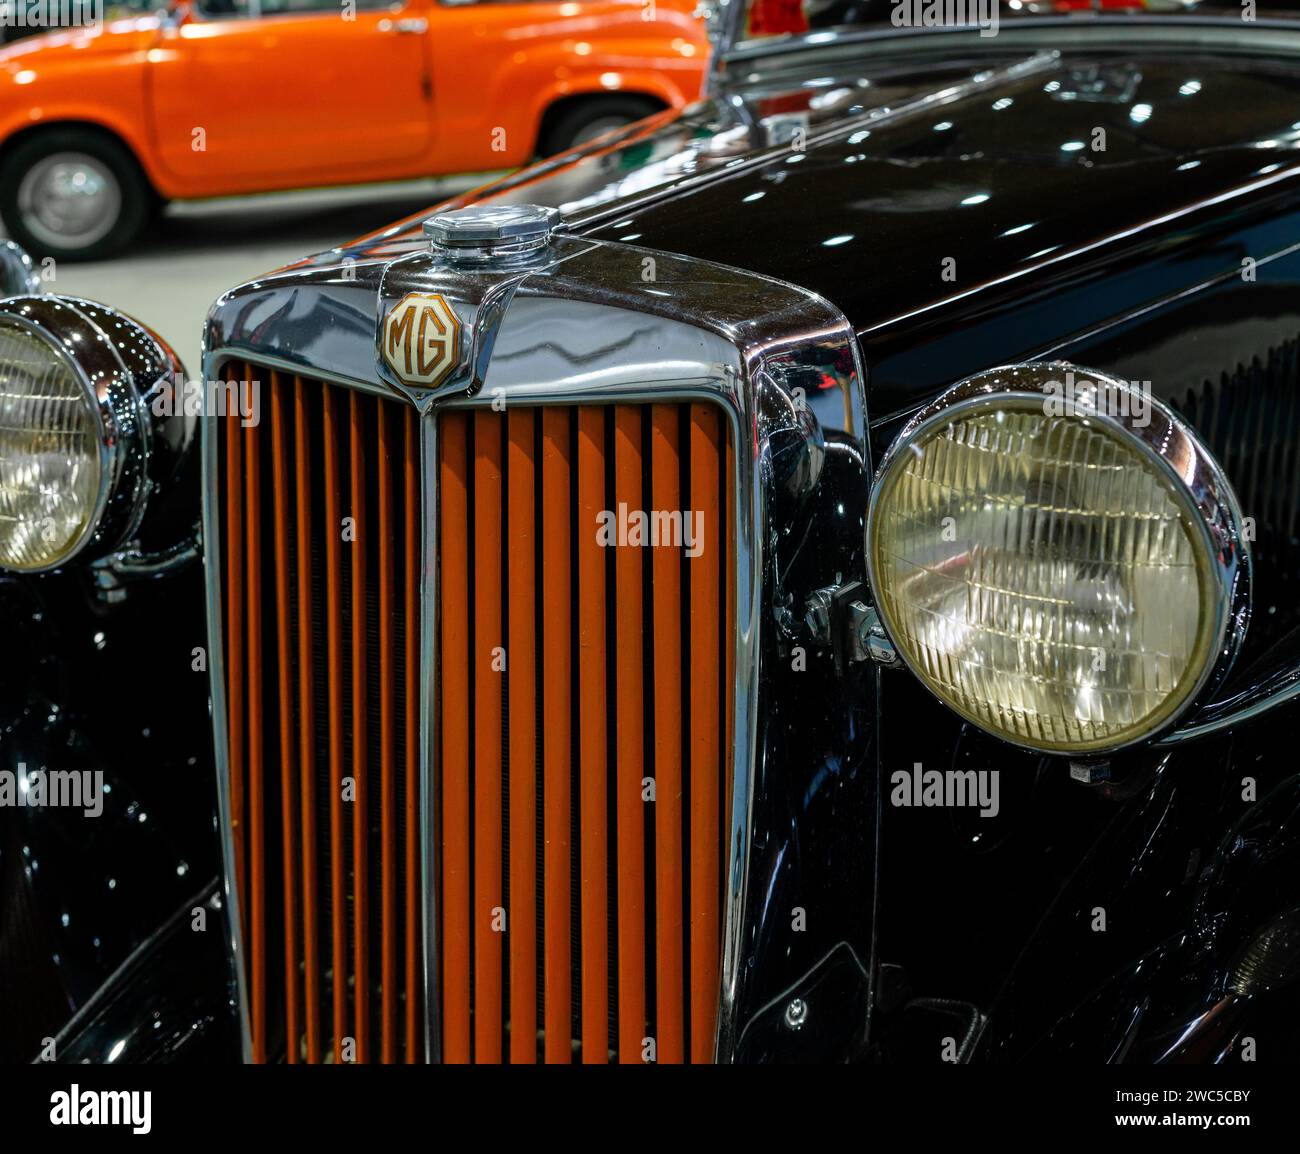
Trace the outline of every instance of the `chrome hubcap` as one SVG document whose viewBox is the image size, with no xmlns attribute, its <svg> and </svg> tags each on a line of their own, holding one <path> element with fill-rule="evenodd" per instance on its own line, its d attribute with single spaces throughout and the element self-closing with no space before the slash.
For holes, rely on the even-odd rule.
<svg viewBox="0 0 1300 1154">
<path fill-rule="evenodd" d="M 63 152 L 41 159 L 23 177 L 18 190 L 18 205 L 24 225 L 42 243 L 57 248 L 87 247 L 104 238 L 114 227 L 122 208 L 121 186 L 112 171 L 99 159 L 83 153 Z"/>
</svg>

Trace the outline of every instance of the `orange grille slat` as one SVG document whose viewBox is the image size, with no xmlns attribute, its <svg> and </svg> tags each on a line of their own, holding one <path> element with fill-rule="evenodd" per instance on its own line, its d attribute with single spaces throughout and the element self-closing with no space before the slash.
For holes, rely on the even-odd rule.
<svg viewBox="0 0 1300 1154">
<path fill-rule="evenodd" d="M 719 621 L 719 504 L 720 438 L 718 412 L 712 406 L 693 405 L 690 412 L 690 509 L 703 517 L 701 551 L 690 563 L 690 802 L 691 913 L 690 928 L 690 1052 L 693 1063 L 712 1060 L 718 979 L 719 902 L 710 899 L 720 887 L 719 820 L 721 753 L 719 705 L 720 666 Z"/>
<path fill-rule="evenodd" d="M 295 836 L 298 823 L 295 802 L 294 692 L 291 632 L 292 618 L 290 599 L 288 441 L 287 392 L 277 374 L 273 374 L 271 394 L 275 578 L 276 668 L 281 792 L 281 838 L 282 842 L 285 1009 L 287 1038 L 301 1038 L 299 1022 L 298 947 L 299 911 L 297 905 Z M 298 1062 L 299 1054 L 296 1046 L 287 1048 L 286 1059 L 291 1064 Z"/>
<path fill-rule="evenodd" d="M 616 705 L 617 761 L 615 766 L 617 819 L 617 964 L 618 978 L 619 1062 L 641 1062 L 646 1023 L 644 873 L 644 838 L 645 804 L 642 800 L 644 765 L 644 730 L 642 549 L 629 547 L 616 549 Z M 642 509 L 642 410 L 633 406 L 618 406 L 614 411 L 615 508 Z"/>
<path fill-rule="evenodd" d="M 654 756 L 656 787 L 655 819 L 657 1040 L 659 1061 L 677 1064 L 685 1060 L 684 1031 L 682 772 L 682 650 L 679 624 L 682 610 L 682 558 L 677 550 L 655 549 L 653 558 L 654 682 Z M 651 448 L 653 509 L 680 510 L 679 410 L 676 406 L 657 405 L 652 408 Z"/>
<path fill-rule="evenodd" d="M 608 961 L 607 908 L 608 885 L 606 787 L 606 562 L 608 553 L 597 541 L 598 515 L 606 508 L 605 479 L 604 410 L 587 407 L 579 410 L 577 458 L 578 490 L 578 594 L 581 934 L 581 1026 L 582 1060 L 588 1064 L 608 1061 Z"/>
<path fill-rule="evenodd" d="M 299 783 L 304 925 L 304 998 L 306 1009 L 306 1062 L 317 1063 L 321 1060 L 321 1026 L 317 864 L 316 809 L 315 703 L 312 690 L 314 601 L 311 566 L 300 560 L 296 567 L 297 597 L 299 748 L 300 779 Z M 295 490 L 298 507 L 295 542 L 298 559 L 311 558 L 312 476 L 306 390 L 301 377 L 294 377 L 294 426 Z"/>
<path fill-rule="evenodd" d="M 472 665 L 475 672 L 474 781 L 474 870 L 473 935 L 475 994 L 475 1062 L 500 1062 L 502 1054 L 502 822 L 502 695 L 504 650 L 502 624 L 502 416 L 491 410 L 477 410 L 473 417 L 474 455 L 474 625 Z"/>
<path fill-rule="evenodd" d="M 351 545 L 351 642 L 352 728 L 351 732 L 353 792 L 352 803 L 353 982 L 355 991 L 369 990 L 368 920 L 369 916 L 367 839 L 368 835 L 367 692 L 368 683 L 366 621 L 367 545 L 372 534 L 376 536 L 383 529 L 370 523 L 366 510 L 367 476 L 363 455 L 367 449 L 363 398 L 357 391 L 349 394 L 350 466 L 350 503 L 353 539 Z M 353 1016 L 356 1062 L 369 1060 L 369 997 L 354 997 Z"/>
<path fill-rule="evenodd" d="M 536 413 L 530 409 L 512 409 L 507 420 L 509 639 L 508 643 L 509 731 L 509 877 L 508 942 L 510 993 L 510 1062 L 529 1063 L 537 1061 L 536 951 L 536 691 L 535 516 L 534 497 L 536 489 L 535 450 Z"/>
<path fill-rule="evenodd" d="M 544 792 L 543 921 L 544 960 L 543 991 L 544 1053 L 547 1063 L 571 1062 L 571 898 L 570 875 L 571 816 L 571 568 L 570 498 L 571 474 L 569 411 L 556 408 L 541 412 L 543 444 L 540 521 L 543 550 L 542 592 L 543 670 L 541 689 L 545 715 L 543 788 Z"/>
<path fill-rule="evenodd" d="M 327 696 L 329 785 L 331 956 L 332 1016 L 335 1063 L 343 1061 L 343 1045 L 347 1030 L 347 1010 L 345 896 L 345 848 L 343 838 L 343 656 L 343 604 L 341 552 L 342 518 L 340 510 L 341 470 L 339 450 L 342 433 L 338 415 L 339 398 L 328 388 L 323 395 L 323 451 L 325 511 L 324 542 L 326 565 Z"/>
<path fill-rule="evenodd" d="M 421 923 L 418 866 L 419 600 L 422 560 L 415 418 L 401 405 L 255 365 L 232 365 L 227 379 L 258 381 L 263 395 L 261 424 L 244 428 L 237 418 L 223 418 L 216 428 L 220 524 L 213 529 L 227 546 L 222 579 L 231 816 L 238 838 L 234 872 L 244 934 L 254 1060 L 418 1060 L 424 1052 L 418 1024 Z M 329 946 L 320 941 L 327 921 Z"/>
<path fill-rule="evenodd" d="M 498 1061 L 502 1036 L 511 1062 L 640 1062 L 648 1041 L 658 1062 L 711 1061 L 720 965 L 722 890 L 722 823 L 728 811 L 729 687 L 734 601 L 722 588 L 735 568 L 721 556 L 733 516 L 720 409 L 674 405 L 513 408 L 504 416 L 485 410 L 441 414 L 439 578 L 441 757 L 437 765 L 439 838 L 444 864 L 438 907 L 443 973 L 443 1054 L 449 1060 Z M 463 913 L 464 887 L 446 863 L 472 854 L 475 865 L 473 934 Z M 683 504 L 703 513 L 705 536 L 698 558 L 682 548 Z M 479 645 L 505 633 L 506 678 L 488 679 Z M 479 922 L 505 880 L 506 932 L 488 939 Z M 473 695 L 468 687 L 469 642 L 459 630 L 467 617 L 474 623 Z M 654 781 L 653 800 L 642 800 L 645 779 Z M 486 968 L 480 951 L 485 942 L 494 950 Z M 643 507 L 675 517 L 645 518 Z M 508 965 L 498 973 L 502 937 Z M 670 534 L 657 546 L 644 534 Z M 504 434 L 504 478 L 497 469 Z M 468 981 L 472 938 L 475 980 Z"/>
</svg>

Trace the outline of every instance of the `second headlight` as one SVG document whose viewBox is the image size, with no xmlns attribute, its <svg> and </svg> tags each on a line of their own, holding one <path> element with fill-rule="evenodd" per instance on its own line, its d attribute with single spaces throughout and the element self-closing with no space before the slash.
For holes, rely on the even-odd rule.
<svg viewBox="0 0 1300 1154">
<path fill-rule="evenodd" d="M 151 400 L 184 380 L 184 370 L 167 345 L 140 324 L 106 306 L 74 298 L 38 295 L 8 297 L 0 302 L 0 570 L 34 573 L 59 568 L 78 557 L 103 555 L 131 540 L 141 524 L 150 493 L 172 482 L 198 419 L 182 414 L 151 416 Z"/>
<path fill-rule="evenodd" d="M 1230 661 L 1246 624 L 1248 564 L 1235 497 L 1221 471 L 1198 440 L 1167 408 L 1119 381 L 1059 363 L 993 370 L 956 385 L 909 423 L 884 459 L 873 492 L 867 534 L 868 568 L 881 619 L 905 662 L 948 705 L 978 726 L 1017 744 L 1050 752 L 1083 754 L 1114 749 L 1148 737 L 1170 724 Z"/>
<path fill-rule="evenodd" d="M 18 570 L 37 570 L 51 567 L 77 551 L 96 523 L 104 470 L 99 417 L 96 406 L 74 367 L 41 337 L 16 325 L 0 323 L 0 567 Z"/>
</svg>

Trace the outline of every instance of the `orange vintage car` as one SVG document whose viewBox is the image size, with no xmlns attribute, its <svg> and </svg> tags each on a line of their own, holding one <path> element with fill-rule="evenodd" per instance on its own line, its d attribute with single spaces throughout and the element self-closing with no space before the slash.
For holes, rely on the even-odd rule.
<svg viewBox="0 0 1300 1154">
<path fill-rule="evenodd" d="M 401 179 L 516 166 L 668 107 L 679 107 L 699 96 L 709 47 L 702 22 L 693 16 L 694 0 L 470 0 L 191 0 L 154 15 L 39 36 L 0 49 L 0 214 L 10 235 L 27 248 L 59 258 L 104 256 L 130 243 L 159 204 L 177 199 Z"/>
</svg>

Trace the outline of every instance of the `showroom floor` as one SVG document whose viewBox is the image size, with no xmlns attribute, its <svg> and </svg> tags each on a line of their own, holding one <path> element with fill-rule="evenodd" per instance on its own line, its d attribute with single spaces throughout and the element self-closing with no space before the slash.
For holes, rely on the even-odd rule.
<svg viewBox="0 0 1300 1154">
<path fill-rule="evenodd" d="M 200 373 L 199 351 L 202 323 L 212 301 L 226 289 L 300 257 L 352 239 L 490 179 L 481 173 L 469 176 L 397 184 L 190 203 L 170 206 L 162 220 L 127 254 L 111 261 L 62 265 L 46 289 L 110 303 L 146 323 L 171 342 L 192 375 Z"/>
</svg>

